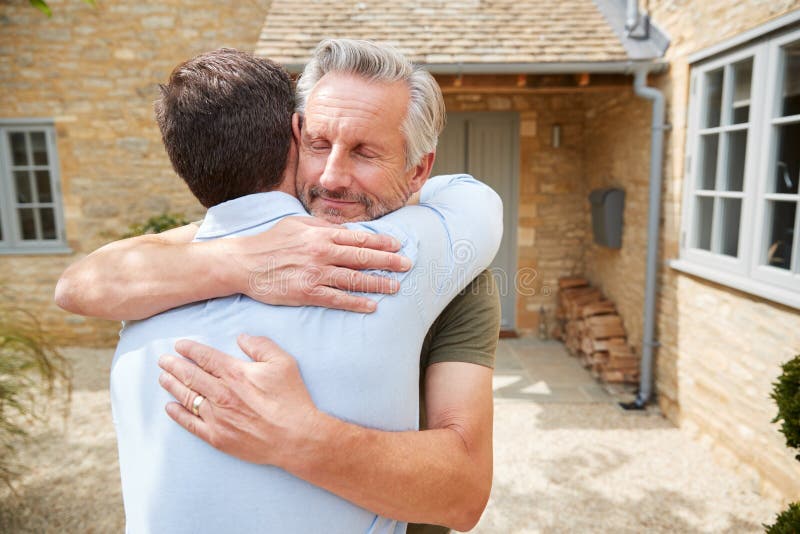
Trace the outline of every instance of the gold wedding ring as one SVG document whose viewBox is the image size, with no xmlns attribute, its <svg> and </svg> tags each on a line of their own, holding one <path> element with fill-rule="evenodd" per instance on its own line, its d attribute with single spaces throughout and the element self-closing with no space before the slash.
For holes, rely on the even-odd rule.
<svg viewBox="0 0 800 534">
<path fill-rule="evenodd" d="M 199 417 L 200 415 L 199 411 L 202 404 L 205 400 L 204 396 L 197 394 L 192 403 L 192 412 L 194 415 Z"/>
</svg>

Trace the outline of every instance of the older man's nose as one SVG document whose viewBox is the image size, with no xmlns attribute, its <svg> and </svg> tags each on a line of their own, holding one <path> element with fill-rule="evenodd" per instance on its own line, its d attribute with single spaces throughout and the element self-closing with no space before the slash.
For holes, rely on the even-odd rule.
<svg viewBox="0 0 800 534">
<path fill-rule="evenodd" d="M 320 179 L 320 185 L 325 188 L 331 190 L 349 187 L 351 185 L 352 179 L 349 157 L 344 151 L 335 149 L 330 152 L 324 169 Z"/>
</svg>

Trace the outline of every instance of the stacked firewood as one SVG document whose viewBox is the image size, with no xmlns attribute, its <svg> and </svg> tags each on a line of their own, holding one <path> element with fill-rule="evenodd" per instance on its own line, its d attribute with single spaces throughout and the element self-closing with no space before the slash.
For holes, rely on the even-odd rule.
<svg viewBox="0 0 800 534">
<path fill-rule="evenodd" d="M 621 317 L 617 314 L 615 304 L 606 298 L 597 288 L 591 287 L 586 279 L 579 277 L 560 278 L 559 285 L 558 306 L 556 314 L 558 324 L 553 333 L 555 337 L 562 340 L 571 354 L 580 358 L 583 365 L 591 370 L 594 375 L 607 382 L 616 383 L 634 383 L 638 381 L 639 371 L 639 358 L 628 344 L 625 330 Z"/>
</svg>

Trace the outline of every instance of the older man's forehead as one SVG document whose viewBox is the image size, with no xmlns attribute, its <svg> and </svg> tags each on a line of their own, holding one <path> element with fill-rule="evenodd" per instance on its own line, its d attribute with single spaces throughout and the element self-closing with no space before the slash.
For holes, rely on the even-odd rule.
<svg viewBox="0 0 800 534">
<path fill-rule="evenodd" d="M 306 108 L 313 105 L 318 105 L 323 102 L 327 105 L 339 107 L 343 109 L 354 107 L 365 112 L 371 112 L 375 105 L 382 106 L 399 103 L 405 107 L 410 99 L 410 91 L 407 84 L 402 81 L 389 82 L 367 79 L 359 75 L 348 73 L 331 72 L 322 77 L 316 84 L 310 93 L 306 104 Z"/>
</svg>

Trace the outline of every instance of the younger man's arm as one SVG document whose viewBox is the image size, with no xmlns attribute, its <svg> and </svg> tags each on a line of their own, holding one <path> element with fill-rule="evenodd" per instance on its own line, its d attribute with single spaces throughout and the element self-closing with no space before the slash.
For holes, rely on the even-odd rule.
<svg viewBox="0 0 800 534">
<path fill-rule="evenodd" d="M 199 226 L 191 224 L 158 234 L 138 236 L 108 244 L 70 266 L 61 276 L 55 289 L 55 301 L 62 308 L 73 313 L 113 320 L 133 320 L 146 318 L 169 309 L 193 302 L 240 293 L 262 302 L 283 305 L 314 305 L 360 312 L 374 312 L 375 303 L 364 297 L 349 295 L 346 291 L 392 293 L 398 290 L 396 281 L 361 273 L 358 269 L 406 270 L 411 266 L 406 258 L 393 253 L 399 249 L 399 243 L 392 237 L 348 230 L 311 217 L 289 217 L 266 232 L 252 236 L 192 243 Z"/>
</svg>

